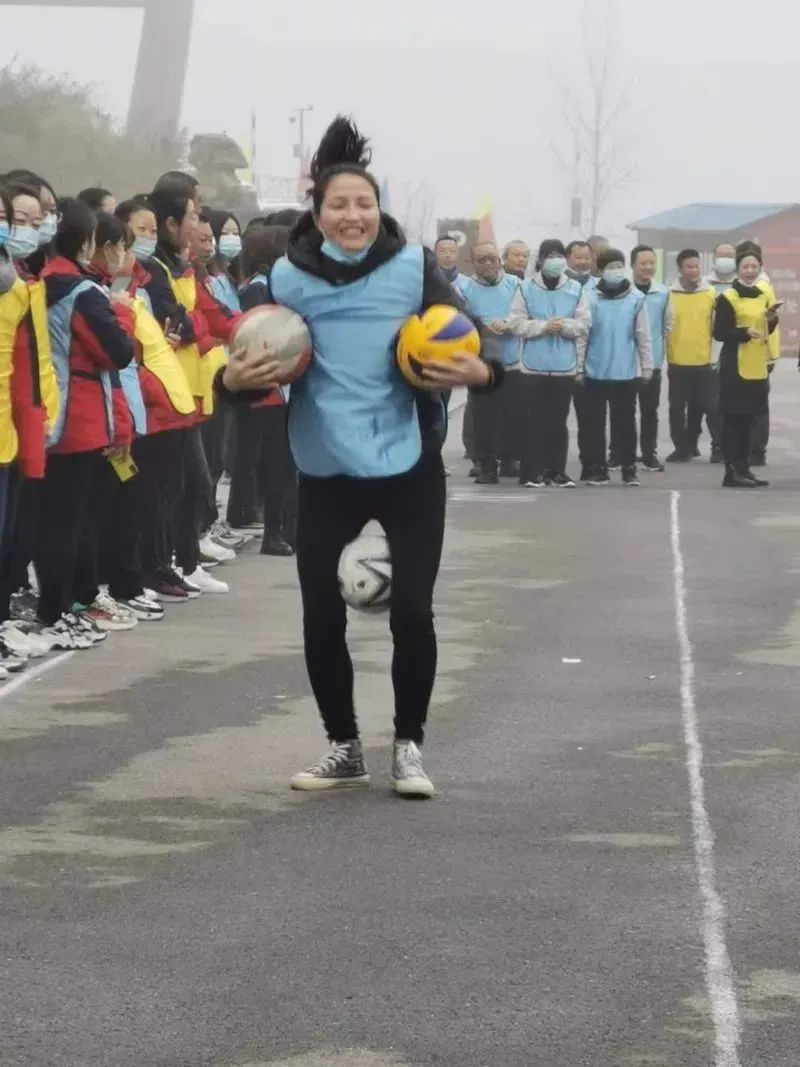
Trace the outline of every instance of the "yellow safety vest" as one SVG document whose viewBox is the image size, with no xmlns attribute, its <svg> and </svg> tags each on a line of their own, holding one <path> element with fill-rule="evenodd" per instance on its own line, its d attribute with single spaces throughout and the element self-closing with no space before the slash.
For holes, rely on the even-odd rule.
<svg viewBox="0 0 800 1067">
<path fill-rule="evenodd" d="M 780 358 L 781 350 L 781 342 L 780 327 L 777 327 L 769 337 L 769 359 L 772 364 Z M 777 303 L 777 297 L 774 288 L 770 282 L 763 280 L 756 283 L 758 288 L 762 289 L 768 297 L 770 307 Z"/>
<path fill-rule="evenodd" d="M 133 302 L 133 308 L 135 319 L 135 336 L 142 349 L 142 363 L 159 381 L 163 386 L 173 407 L 178 414 L 187 415 L 194 413 L 196 408 L 194 397 L 182 365 L 166 338 L 160 325 L 150 311 L 143 299 L 136 297 Z"/>
<path fill-rule="evenodd" d="M 219 370 L 227 364 L 228 358 L 224 348 L 219 345 L 202 356 L 196 343 L 192 343 L 178 348 L 176 354 L 185 373 L 192 395 L 201 401 L 201 414 L 208 416 L 214 413 L 214 381 Z M 193 312 L 197 304 L 197 283 L 193 272 L 176 279 L 167 265 L 157 260 L 166 272 L 175 300 L 189 312 Z"/>
<path fill-rule="evenodd" d="M 751 340 L 738 345 L 738 371 L 741 378 L 747 380 L 765 380 L 768 376 L 768 365 L 770 361 L 770 350 L 767 335 L 767 322 L 766 318 L 768 309 L 776 301 L 759 285 L 761 291 L 759 297 L 743 297 L 733 288 L 726 291 L 724 295 L 733 308 L 736 318 L 736 324 L 738 328 L 755 330 L 765 336 L 765 340 Z"/>
<path fill-rule="evenodd" d="M 61 407 L 61 395 L 56 378 L 52 355 L 51 341 L 47 311 L 45 284 L 42 280 L 29 283 L 30 311 L 37 345 L 40 393 L 45 414 L 46 424 L 48 432 L 55 427 Z"/>
<path fill-rule="evenodd" d="M 25 282 L 17 278 L 9 290 L 0 297 L 0 465 L 6 465 L 12 462 L 17 455 L 19 442 L 12 412 L 11 393 L 11 379 L 15 341 L 18 329 L 29 309 L 29 301 L 28 288 Z"/>
<path fill-rule="evenodd" d="M 680 366 L 703 366 L 711 364 L 712 354 L 712 334 L 713 312 L 717 294 L 712 287 L 691 292 L 684 292 L 674 289 L 669 293 L 674 315 L 673 326 L 667 341 L 668 363 Z"/>
</svg>

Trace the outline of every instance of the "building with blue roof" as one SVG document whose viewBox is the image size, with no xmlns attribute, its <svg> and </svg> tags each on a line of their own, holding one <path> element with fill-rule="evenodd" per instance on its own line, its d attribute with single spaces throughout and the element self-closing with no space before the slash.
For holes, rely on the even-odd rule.
<svg viewBox="0 0 800 1067">
<path fill-rule="evenodd" d="M 784 307 L 781 313 L 781 337 L 784 350 L 796 352 L 800 343 L 800 203 L 723 203 L 705 202 L 679 206 L 630 223 L 628 228 L 637 232 L 637 243 L 649 245 L 658 252 L 661 277 L 670 282 L 677 274 L 675 262 L 678 252 L 685 248 L 696 248 L 701 254 L 705 270 L 710 270 L 714 248 L 722 242 L 735 244 L 747 239 L 757 241 L 763 248 L 765 268 Z"/>
</svg>

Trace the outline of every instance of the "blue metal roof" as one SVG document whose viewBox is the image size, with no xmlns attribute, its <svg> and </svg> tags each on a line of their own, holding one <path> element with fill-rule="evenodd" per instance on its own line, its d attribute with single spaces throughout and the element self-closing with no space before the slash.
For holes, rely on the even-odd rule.
<svg viewBox="0 0 800 1067">
<path fill-rule="evenodd" d="M 635 230 L 657 230 L 701 231 L 726 233 L 737 230 L 786 211 L 799 207 L 797 203 L 776 203 L 764 204 L 742 203 L 695 203 L 672 209 L 631 223 L 628 228 Z"/>
</svg>

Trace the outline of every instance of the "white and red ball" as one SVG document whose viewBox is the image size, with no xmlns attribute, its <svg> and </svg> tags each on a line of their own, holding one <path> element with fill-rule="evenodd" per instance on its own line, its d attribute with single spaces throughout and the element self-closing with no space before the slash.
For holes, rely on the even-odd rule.
<svg viewBox="0 0 800 1067">
<path fill-rule="evenodd" d="M 290 309 L 279 305 L 261 305 L 243 314 L 234 332 L 231 342 L 231 349 L 245 348 L 249 355 L 257 355 L 267 346 L 274 351 L 274 358 L 282 364 L 281 379 L 287 383 L 296 381 L 304 374 L 310 364 L 313 352 L 312 338 L 304 320 Z"/>
</svg>

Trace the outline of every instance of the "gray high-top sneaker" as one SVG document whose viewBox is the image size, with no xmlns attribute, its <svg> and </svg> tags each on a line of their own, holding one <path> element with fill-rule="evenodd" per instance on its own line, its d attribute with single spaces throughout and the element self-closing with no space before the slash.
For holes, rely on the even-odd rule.
<svg viewBox="0 0 800 1067">
<path fill-rule="evenodd" d="M 420 750 L 414 741 L 397 740 L 394 744 L 391 783 L 395 792 L 402 796 L 411 797 L 428 798 L 434 796 L 435 790 L 432 782 L 424 770 Z"/>
<path fill-rule="evenodd" d="M 291 780 L 291 788 L 296 790 L 313 791 L 370 785 L 370 778 L 364 761 L 361 740 L 352 740 L 342 743 L 332 742 L 330 750 L 315 765 L 293 776 Z"/>
</svg>

